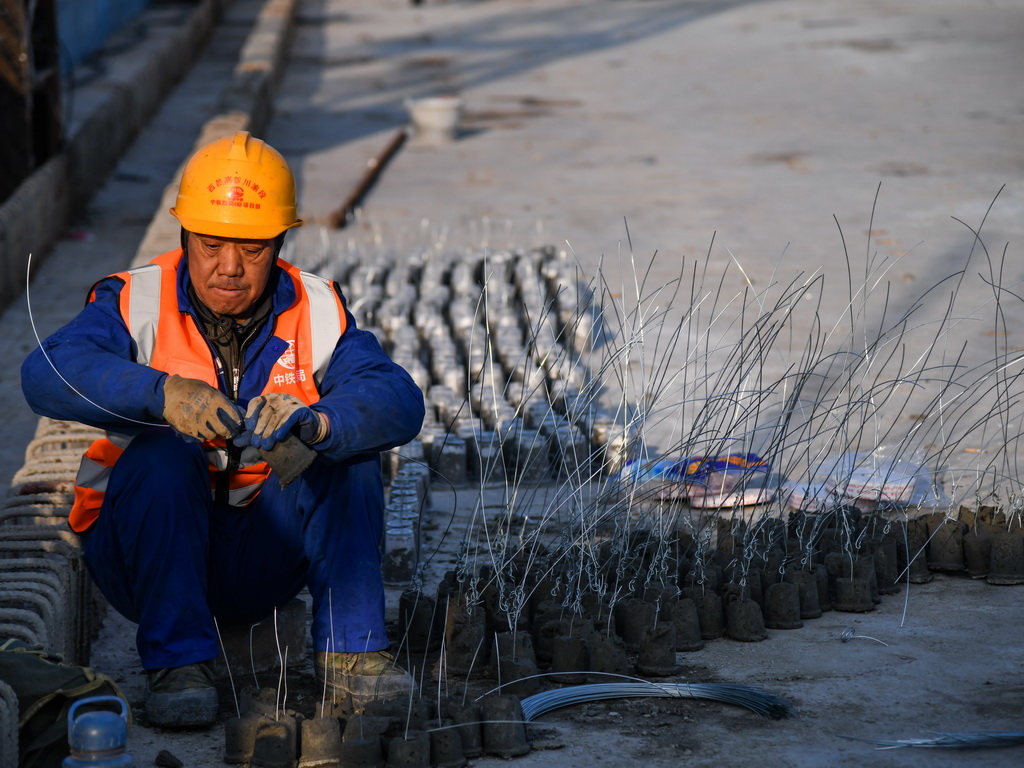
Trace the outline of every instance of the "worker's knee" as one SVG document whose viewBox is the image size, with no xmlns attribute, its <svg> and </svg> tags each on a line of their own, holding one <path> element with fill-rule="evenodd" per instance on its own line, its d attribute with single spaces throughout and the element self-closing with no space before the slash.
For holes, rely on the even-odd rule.
<svg viewBox="0 0 1024 768">
<path fill-rule="evenodd" d="M 331 464 L 324 462 L 316 462 L 304 473 L 303 478 L 313 497 L 319 501 L 324 500 L 360 502 L 364 500 L 383 499 L 383 484 L 379 454 L 367 454 L 349 460 L 340 464 Z"/>
<path fill-rule="evenodd" d="M 169 429 L 152 429 L 140 434 L 132 440 L 113 468 L 108 482 L 101 515 L 115 513 L 119 510 L 128 510 L 133 517 L 141 516 L 142 510 L 151 509 L 166 515 L 178 511 L 205 509 L 210 500 L 209 475 L 201 445 L 187 443 Z"/>
<path fill-rule="evenodd" d="M 122 475 L 138 473 L 151 480 L 163 482 L 167 477 L 180 479 L 193 472 L 206 474 L 207 470 L 202 446 L 198 443 L 187 442 L 169 428 L 158 428 L 142 432 L 133 439 L 115 465 L 115 471 Z"/>
</svg>

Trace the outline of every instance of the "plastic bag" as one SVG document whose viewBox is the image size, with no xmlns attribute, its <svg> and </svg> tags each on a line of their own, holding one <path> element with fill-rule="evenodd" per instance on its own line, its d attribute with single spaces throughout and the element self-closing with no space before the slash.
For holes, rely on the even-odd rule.
<svg viewBox="0 0 1024 768">
<path fill-rule="evenodd" d="M 717 487 L 707 486 L 700 492 L 693 488 L 689 496 L 689 505 L 697 509 L 742 507 L 771 503 L 784 485 L 784 478 L 777 474 L 758 471 L 754 473 L 742 475 L 736 471 L 728 484 L 724 483 Z"/>
<path fill-rule="evenodd" d="M 916 479 L 924 470 L 921 458 L 907 453 L 902 446 L 882 446 L 870 452 L 853 452 L 840 455 L 825 484 L 825 489 L 839 498 L 858 499 L 877 504 L 886 503 L 905 505 L 910 502 Z"/>
<path fill-rule="evenodd" d="M 662 460 L 654 462 L 628 461 L 620 474 L 620 479 L 644 485 L 644 490 L 659 498 L 678 499 L 689 499 L 691 505 L 702 509 L 764 503 L 771 501 L 781 483 L 781 478 L 768 474 L 771 466 L 755 453 L 687 457 L 679 460 Z"/>
<path fill-rule="evenodd" d="M 924 459 L 922 450 L 908 450 L 904 444 L 880 446 L 872 451 L 843 453 L 828 457 L 811 472 L 810 480 L 788 484 L 789 504 L 792 508 L 815 513 L 824 511 L 840 504 L 852 504 L 862 509 L 872 511 L 885 503 L 906 507 L 918 503 L 923 499 L 945 497 L 924 465 Z"/>
</svg>

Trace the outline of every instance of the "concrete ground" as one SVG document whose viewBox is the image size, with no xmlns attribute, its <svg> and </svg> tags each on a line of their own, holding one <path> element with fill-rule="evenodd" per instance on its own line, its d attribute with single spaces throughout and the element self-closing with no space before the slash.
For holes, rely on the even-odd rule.
<svg viewBox="0 0 1024 768">
<path fill-rule="evenodd" d="M 632 253 L 643 269 L 657 252 L 649 285 L 667 284 L 683 265 L 708 258 L 708 288 L 724 275 L 727 296 L 744 288 L 737 263 L 754 287 L 822 271 L 811 302 L 826 324 L 838 322 L 850 302 L 844 242 L 855 274 L 863 276 L 867 259 L 886 272 L 889 306 L 902 308 L 951 273 L 966 271 L 954 314 L 968 318 L 942 339 L 955 351 L 966 345 L 966 367 L 1021 352 L 1017 325 L 1024 317 L 1019 299 L 1002 292 L 1003 325 L 996 323 L 992 290 L 977 274 L 1002 271 L 998 283 L 1016 293 L 1024 270 L 1013 252 L 1023 230 L 1024 93 L 1019 84 L 1024 11 L 1011 1 L 922 0 L 727 2 L 500 0 L 412 5 L 396 0 L 301 0 L 292 50 L 266 138 L 286 154 L 300 178 L 302 216 L 311 224 L 327 221 L 406 118 L 404 98 L 456 91 L 467 103 L 462 131 L 455 142 L 434 146 L 413 138 L 388 165 L 349 231 L 352 240 L 405 250 L 445 242 L 470 248 L 548 245 L 570 249 L 588 275 L 604 260 L 612 286 Z M 887 752 L 842 737 L 905 739 L 930 731 L 1023 730 L 1024 666 L 1021 589 L 942 575 L 861 615 L 833 613 L 753 645 L 720 639 L 683 658 L 682 680 L 751 683 L 792 700 L 796 717 L 771 722 L 719 704 L 644 702 L 592 705 L 545 717 L 540 749 L 517 761 L 522 765 L 751 765 L 1020 765 L 1022 748 L 962 751 L 909 749 Z M 97 196 L 87 216 L 36 272 L 31 302 L 41 335 L 72 317 L 92 280 L 128 264 L 166 186 L 226 79 L 257 3 L 237 0 L 206 54 Z M 138 764 L 150 764 L 158 749 L 170 749 L 188 765 L 216 765 L 223 740 L 220 728 L 199 734 L 166 734 L 138 725 L 130 737 Z M 3 478 L 16 472 L 35 423 L 19 396 L 16 364 L 0 374 L 0 393 L 5 398 Z M 133 702 L 141 699 L 142 675 L 133 664 L 131 627 L 112 616 L 96 650 L 93 665 L 120 678 Z M 5 356 L 18 363 L 34 343 L 23 304 L 0 317 Z M 965 436 L 958 445 L 972 457 L 1020 429 L 1013 411 L 1001 433 Z M 791 351 L 814 326 L 812 316 L 795 318 Z M 785 367 L 784 353 L 768 361 L 768 376 Z M 969 257 L 981 221 L 985 249 Z M 861 638 L 842 643 L 840 634 L 850 625 Z M 934 291 L 940 313 L 949 290 Z M 884 417 L 906 432 L 900 413 Z"/>
</svg>

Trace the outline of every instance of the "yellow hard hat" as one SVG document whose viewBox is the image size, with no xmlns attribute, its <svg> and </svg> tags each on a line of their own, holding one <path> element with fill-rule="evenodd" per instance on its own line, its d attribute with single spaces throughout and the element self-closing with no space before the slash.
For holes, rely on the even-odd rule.
<svg viewBox="0 0 1024 768">
<path fill-rule="evenodd" d="M 201 147 L 188 161 L 182 175 L 175 206 L 169 210 L 187 231 L 218 237 L 272 239 L 288 229 L 301 226 L 303 222 L 296 217 L 295 181 L 290 169 L 282 155 L 263 141 L 252 137 L 247 131 L 240 131 Z"/>
</svg>

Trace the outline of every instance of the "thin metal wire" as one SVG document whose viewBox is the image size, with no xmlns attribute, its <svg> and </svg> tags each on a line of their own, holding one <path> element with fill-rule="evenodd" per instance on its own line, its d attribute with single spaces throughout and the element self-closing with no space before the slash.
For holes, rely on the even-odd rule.
<svg viewBox="0 0 1024 768">
<path fill-rule="evenodd" d="M 40 351 L 52 369 L 68 388 L 83 400 L 95 407 L 119 419 L 146 426 L 167 426 L 160 422 L 150 422 L 138 420 L 113 411 L 93 401 L 83 394 L 67 380 L 52 360 L 44 347 L 36 326 L 32 309 L 30 285 L 32 254 L 29 253 L 26 268 L 26 300 L 28 315 L 34 336 Z"/>
<path fill-rule="evenodd" d="M 755 450 L 792 481 L 819 488 L 822 471 L 839 457 L 851 457 L 840 472 L 826 473 L 840 487 L 852 472 L 876 469 L 875 449 L 892 443 L 891 464 L 876 473 L 882 484 L 891 479 L 898 461 L 910 460 L 925 445 L 919 464 L 930 473 L 941 468 L 954 475 L 954 490 L 942 505 L 975 490 L 981 499 L 983 483 L 1016 481 L 1007 470 L 997 479 L 994 463 L 1016 439 L 1007 433 L 1018 406 L 1006 394 L 1024 357 L 1000 351 L 991 361 L 968 365 L 963 347 L 953 341 L 954 329 L 984 307 L 957 308 L 970 259 L 914 297 L 891 296 L 887 283 L 907 252 L 889 258 L 867 251 L 863 265 L 854 264 L 841 228 L 847 295 L 839 307 L 828 307 L 821 271 L 780 280 L 778 263 L 764 284 L 733 253 L 719 276 L 709 247 L 702 270 L 698 262 L 667 284 L 655 284 L 652 261 L 645 270 L 630 250 L 621 254 L 620 284 L 601 266 L 583 290 L 578 268 L 552 252 L 502 256 L 457 252 L 436 241 L 429 252 L 431 272 L 452 286 L 474 326 L 457 340 L 468 349 L 483 348 L 480 380 L 493 410 L 505 402 L 517 418 L 528 417 L 530 397 L 554 406 L 554 394 L 532 376 L 541 367 L 562 385 L 582 370 L 586 379 L 573 406 L 543 414 L 545 427 L 562 418 L 578 427 L 594 408 L 614 412 L 613 425 L 624 433 L 613 457 L 634 457 L 646 467 L 660 459 Z M 624 597 L 626 585 L 638 589 L 666 579 L 669 545 L 680 528 L 694 536 L 693 583 L 707 587 L 722 511 L 675 517 L 682 500 L 661 498 L 666 490 L 642 477 L 614 476 L 596 462 L 593 474 L 569 471 L 556 492 L 536 489 L 510 471 L 500 512 L 479 494 L 460 548 L 457 571 L 472 574 L 477 564 L 490 561 L 489 584 L 514 628 L 530 589 L 524 574 L 560 580 L 562 607 L 579 615 L 585 596 L 600 595 L 603 609 Z M 786 501 L 782 493 L 772 506 L 734 513 L 732 536 L 739 542 L 731 569 L 746 575 L 766 557 L 772 520 L 782 519 Z M 824 511 L 802 535 L 791 559 L 809 562 L 821 549 L 823 531 L 834 518 Z M 969 439 L 991 449 L 987 467 L 945 466 Z M 572 335 L 580 323 L 560 317 L 564 309 L 596 317 L 588 349 L 572 348 Z M 1000 282 L 1002 272 L 990 260 L 991 307 L 1022 299 Z M 923 393 L 922 415 L 903 435 L 903 420 L 886 417 L 891 409 L 904 413 L 915 394 Z M 866 532 L 840 519 L 844 547 L 852 558 L 865 545 Z M 516 388 L 502 379 L 497 360 L 502 353 L 529 373 Z M 673 443 L 656 451 L 647 446 L 647 436 L 663 419 L 671 422 Z M 516 314 L 519 340 L 503 348 L 499 318 L 506 307 Z M 458 397 L 470 417 L 483 409 L 470 403 L 472 371 Z M 599 543 L 608 542 L 616 564 L 609 569 L 599 559 Z M 523 447 L 522 464 L 548 448 L 539 441 Z M 904 525 L 913 511 L 902 506 L 890 526 Z M 651 563 L 642 572 L 634 554 L 645 547 Z M 583 498 L 587 482 L 602 486 L 594 500 Z M 557 529 L 553 546 L 539 538 L 544 529 Z M 780 376 L 768 376 L 766 361 L 783 365 Z M 878 638 L 844 633 L 842 640 L 865 639 L 888 645 Z M 437 313 L 445 339 L 451 341 L 443 310 Z M 729 289 L 736 270 L 741 275 L 741 290 Z M 831 486 L 829 502 L 848 503 Z M 971 249 L 984 249 L 978 228 Z M 383 268 L 395 268 L 392 254 Z"/>
<path fill-rule="evenodd" d="M 215 627 L 228 675 L 236 710 L 236 714 L 240 719 L 241 715 L 238 697 L 232 674 L 230 661 L 228 657 L 219 626 L 216 617 L 213 617 Z"/>
<path fill-rule="evenodd" d="M 664 698 L 687 698 L 712 700 L 744 707 L 766 718 L 777 719 L 786 717 L 789 712 L 789 703 L 782 698 L 749 686 L 734 684 L 700 683 L 655 683 L 639 680 L 617 682 L 588 684 L 546 691 L 523 699 L 522 704 L 524 715 L 527 722 L 556 709 L 582 703 L 612 699 L 647 697 Z"/>
<path fill-rule="evenodd" d="M 872 640 L 881 644 L 884 646 L 888 647 L 888 644 L 883 641 L 873 637 L 855 634 L 855 630 L 854 627 L 847 627 L 842 631 L 840 639 L 842 643 L 846 643 L 853 639 L 865 639 Z"/>
<path fill-rule="evenodd" d="M 998 748 L 1024 745 L 1024 731 L 973 731 L 971 732 L 941 733 L 931 738 L 916 738 L 893 740 L 874 739 L 841 735 L 844 738 L 878 745 L 878 749 L 891 749 L 911 747 L 966 749 L 983 748 Z"/>
</svg>

